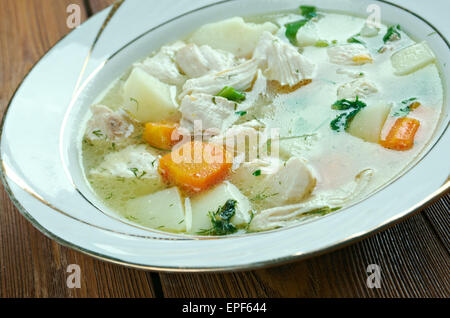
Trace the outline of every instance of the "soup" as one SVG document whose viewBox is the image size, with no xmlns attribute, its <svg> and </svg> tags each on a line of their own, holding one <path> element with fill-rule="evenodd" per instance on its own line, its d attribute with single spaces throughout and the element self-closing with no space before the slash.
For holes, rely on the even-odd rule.
<svg viewBox="0 0 450 318">
<path fill-rule="evenodd" d="M 440 117 L 443 101 L 443 87 L 433 52 L 426 43 L 413 39 L 398 25 L 384 25 L 346 14 L 320 11 L 310 6 L 302 6 L 297 10 L 247 18 L 236 17 L 204 25 L 184 39 L 166 45 L 134 64 L 101 95 L 91 107 L 87 118 L 82 145 L 82 159 L 87 180 L 102 202 L 128 221 L 157 230 L 195 235 L 231 235 L 237 233 L 264 231 L 287 226 L 332 213 L 366 197 L 400 174 L 419 154 L 433 134 Z"/>
</svg>

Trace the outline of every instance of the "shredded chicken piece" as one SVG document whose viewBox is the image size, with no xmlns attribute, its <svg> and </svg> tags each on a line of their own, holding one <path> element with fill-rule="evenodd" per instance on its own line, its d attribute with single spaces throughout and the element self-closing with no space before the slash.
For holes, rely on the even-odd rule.
<svg viewBox="0 0 450 318">
<path fill-rule="evenodd" d="M 349 44 L 332 47 L 328 48 L 327 52 L 331 62 L 335 64 L 350 65 L 360 65 L 373 62 L 373 59 L 370 53 L 366 47 L 360 44 Z"/>
<path fill-rule="evenodd" d="M 312 175 L 310 170 L 303 161 L 303 160 L 297 157 L 292 157 L 286 162 L 275 157 L 267 157 L 259 159 L 255 159 L 249 162 L 244 162 L 232 177 L 232 182 L 236 184 L 240 189 L 244 189 L 244 193 L 256 202 L 264 200 L 264 206 L 268 206 L 272 207 L 295 203 L 299 202 L 309 195 L 315 186 L 316 180 Z"/>
<path fill-rule="evenodd" d="M 198 46 L 194 44 L 189 44 L 177 51 L 175 58 L 178 65 L 183 72 L 190 78 L 196 78 L 214 71 L 219 72 L 233 67 L 235 63 L 234 57 L 231 53 L 214 49 L 207 45 Z"/>
<path fill-rule="evenodd" d="M 370 95 L 378 92 L 378 88 L 374 82 L 364 79 L 358 79 L 345 84 L 344 84 L 339 87 L 337 91 L 337 95 L 338 99 L 353 99 L 357 97 L 366 97 Z"/>
<path fill-rule="evenodd" d="M 148 73 L 161 81 L 172 85 L 176 85 L 181 86 L 186 80 L 186 76 L 181 74 L 175 61 L 175 57 L 177 52 L 186 46 L 185 42 L 179 41 L 171 45 L 162 47 L 159 52 L 155 55 L 146 59 L 141 63 L 134 64 L 135 67 L 140 67 Z"/>
<path fill-rule="evenodd" d="M 215 129 L 217 134 L 231 126 L 237 116 L 235 115 L 236 103 L 228 100 L 222 97 L 209 95 L 210 94 L 196 93 L 198 94 L 189 95 L 184 97 L 181 103 L 180 110 L 182 114 L 181 127 L 191 131 L 194 127 L 195 121 L 200 121 L 202 126 L 200 130 L 204 130 L 208 129 L 213 134 Z"/>
<path fill-rule="evenodd" d="M 261 131 L 262 125 L 255 120 L 238 125 L 234 125 L 228 129 L 222 134 L 212 137 L 209 142 L 224 145 L 230 153 L 235 153 L 232 170 L 236 170 L 247 158 L 256 158 L 261 153 L 260 148 L 267 143 L 267 137 L 264 131 Z"/>
<path fill-rule="evenodd" d="M 351 78 L 360 78 L 365 76 L 365 73 L 358 70 L 354 70 L 341 68 L 338 68 L 336 71 L 337 74 L 346 75 Z"/>
<path fill-rule="evenodd" d="M 363 193 L 372 179 L 373 173 L 373 169 L 366 169 L 359 173 L 355 178 L 350 190 L 343 196 L 337 196 L 321 195 L 315 196 L 308 200 L 301 203 L 266 209 L 255 215 L 250 225 L 249 229 L 253 231 L 259 231 L 268 230 L 289 225 L 304 215 L 309 212 L 325 209 L 339 208 L 349 203 Z"/>
<path fill-rule="evenodd" d="M 126 178 L 137 178 L 141 179 L 154 178 L 159 178 L 157 159 L 158 159 L 158 154 L 150 152 L 150 149 L 145 145 L 131 145 L 119 151 L 110 153 L 106 156 L 103 162 L 96 168 L 91 170 L 89 174 L 110 176 Z"/>
<path fill-rule="evenodd" d="M 216 95 L 218 93 L 226 86 L 230 86 L 239 91 L 245 91 L 251 87 L 258 70 L 258 65 L 256 61 L 252 59 L 230 69 L 216 73 L 208 74 L 198 78 L 190 79 L 184 84 L 182 92 L 178 98 L 182 98 L 187 95 L 197 93 L 203 93 L 212 95 Z"/>
<path fill-rule="evenodd" d="M 291 87 L 306 79 L 312 79 L 315 71 L 315 65 L 302 55 L 298 51 L 295 47 L 288 43 L 282 41 L 268 32 L 264 32 L 261 37 L 253 57 L 257 60 L 259 65 L 263 71 L 268 80 L 272 80 L 276 81 L 282 86 L 289 86 Z"/>
<path fill-rule="evenodd" d="M 122 140 L 130 136 L 134 130 L 134 126 L 123 111 L 113 111 L 109 108 L 103 105 L 93 105 L 91 108 L 92 116 L 87 124 L 86 133 L 87 138 L 91 140 L 102 140 L 106 139 L 114 141 Z"/>
</svg>

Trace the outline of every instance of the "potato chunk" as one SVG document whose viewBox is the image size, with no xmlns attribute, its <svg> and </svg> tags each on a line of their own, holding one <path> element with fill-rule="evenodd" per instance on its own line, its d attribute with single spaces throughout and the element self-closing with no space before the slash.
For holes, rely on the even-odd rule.
<svg viewBox="0 0 450 318">
<path fill-rule="evenodd" d="M 124 85 L 124 108 L 137 120 L 143 122 L 155 122 L 165 120 L 175 120 L 178 114 L 177 107 L 175 100 L 176 87 L 163 83 L 140 68 L 134 68 L 128 79 Z"/>
<path fill-rule="evenodd" d="M 232 184 L 228 182 L 224 182 L 209 191 L 202 194 L 191 199 L 192 213 L 192 233 L 198 233 L 199 231 L 211 228 L 211 221 L 208 212 L 216 212 L 218 208 L 224 205 L 227 200 L 232 199 L 237 201 L 236 212 L 231 221 L 236 226 L 245 225 L 250 221 L 251 216 L 250 212 L 252 208 L 250 201 Z"/>
<path fill-rule="evenodd" d="M 320 40 L 319 38 L 317 25 L 315 22 L 309 21 L 309 22 L 305 24 L 302 28 L 299 29 L 296 35 L 297 44 L 300 46 L 310 46 L 314 45 Z"/>
<path fill-rule="evenodd" d="M 383 127 L 391 108 L 391 104 L 385 102 L 381 102 L 373 105 L 370 105 L 359 112 L 354 118 L 351 122 L 348 131 L 352 135 L 362 139 L 369 142 L 377 143 L 380 137 L 381 131 Z"/>
<path fill-rule="evenodd" d="M 433 62 L 434 62 L 435 58 L 434 54 L 431 50 L 426 42 L 415 44 L 405 48 L 393 54 L 391 58 L 392 65 L 395 71 L 395 75 L 406 75 L 416 71 L 424 67 Z"/>
<path fill-rule="evenodd" d="M 186 227 L 184 220 L 184 207 L 182 198 L 179 190 L 175 187 L 168 189 L 127 201 L 126 218 L 147 227 L 178 232 L 185 231 Z"/>
<path fill-rule="evenodd" d="M 262 33 L 266 31 L 273 33 L 277 31 L 278 27 L 272 23 L 268 22 L 261 24 L 247 23 L 240 17 L 235 17 L 215 23 L 207 24 L 203 26 L 192 35 L 191 40 L 194 43 L 198 45 L 208 45 L 216 49 L 219 49 L 230 52 L 239 57 L 247 57 L 251 56 L 257 44 Z"/>
</svg>

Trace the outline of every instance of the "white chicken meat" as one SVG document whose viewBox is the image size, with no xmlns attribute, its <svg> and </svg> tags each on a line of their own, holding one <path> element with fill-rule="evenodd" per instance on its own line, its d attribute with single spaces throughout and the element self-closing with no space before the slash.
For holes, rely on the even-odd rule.
<svg viewBox="0 0 450 318">
<path fill-rule="evenodd" d="M 261 36 L 260 40 L 255 50 L 253 58 L 257 61 L 267 79 L 276 81 L 282 86 L 294 86 L 303 80 L 313 78 L 315 69 L 315 65 L 302 55 L 298 51 L 295 47 L 288 43 L 282 41 L 269 32 L 264 32 Z"/>
<path fill-rule="evenodd" d="M 183 41 L 178 41 L 171 45 L 162 47 L 159 52 L 155 55 L 144 60 L 143 62 L 134 64 L 135 67 L 141 68 L 154 77 L 167 84 L 181 86 L 185 82 L 187 78 L 180 71 L 175 61 L 176 53 L 187 45 Z"/>
<path fill-rule="evenodd" d="M 234 67 L 235 61 L 233 54 L 223 51 L 214 49 L 207 45 L 198 46 L 194 44 L 189 44 L 177 51 L 175 58 L 176 62 L 185 75 L 186 75 L 190 78 L 197 78 L 214 71 L 218 72 Z"/>
<path fill-rule="evenodd" d="M 372 63 L 373 59 L 368 50 L 364 45 L 353 43 L 354 44 L 349 44 L 331 47 L 327 51 L 331 63 L 345 65 L 362 65 L 368 63 Z"/>
<path fill-rule="evenodd" d="M 91 108 L 92 116 L 87 124 L 86 131 L 86 135 L 89 140 L 105 140 L 105 139 L 117 142 L 128 138 L 134 131 L 134 126 L 123 111 L 113 111 L 109 108 L 103 105 L 93 105 Z"/>
</svg>

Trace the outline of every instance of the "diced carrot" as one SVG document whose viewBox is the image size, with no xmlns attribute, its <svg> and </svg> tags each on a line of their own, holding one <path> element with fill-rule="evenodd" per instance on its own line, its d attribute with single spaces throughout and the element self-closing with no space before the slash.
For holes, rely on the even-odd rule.
<svg viewBox="0 0 450 318">
<path fill-rule="evenodd" d="M 223 146 L 214 144 L 195 141 L 186 143 L 177 147 L 170 153 L 161 158 L 159 162 L 159 172 L 165 181 L 179 187 L 184 191 L 188 193 L 197 193 L 208 189 L 224 180 L 230 172 L 232 164 L 232 158 L 231 154 L 227 152 Z"/>
<path fill-rule="evenodd" d="M 166 150 L 170 150 L 174 145 L 180 141 L 182 136 L 177 132 L 179 126 L 177 123 L 167 122 L 160 122 L 156 123 L 147 123 L 144 130 L 143 135 L 143 139 L 152 146 L 161 149 Z"/>
<path fill-rule="evenodd" d="M 397 119 L 388 134 L 385 140 L 381 140 L 380 143 L 383 147 L 390 149 L 401 151 L 409 150 L 413 147 L 415 135 L 420 126 L 420 122 L 415 119 L 405 117 Z"/>
</svg>

